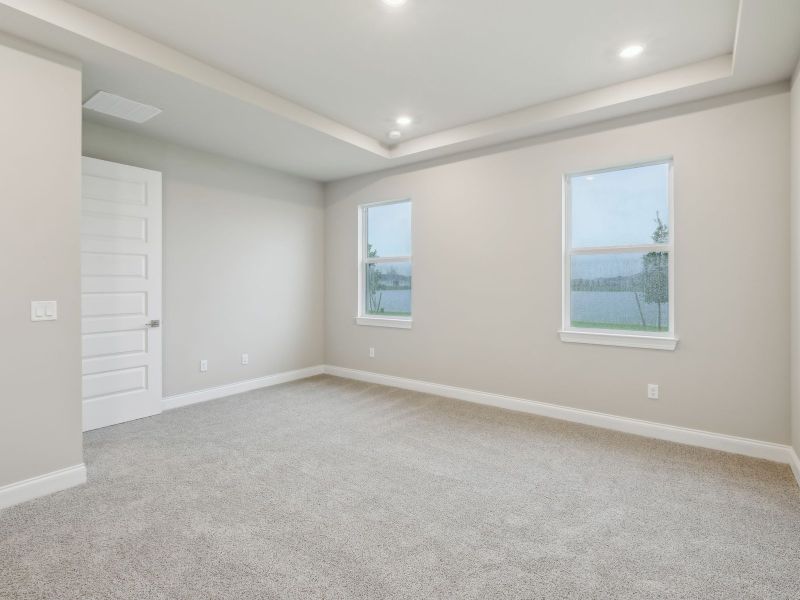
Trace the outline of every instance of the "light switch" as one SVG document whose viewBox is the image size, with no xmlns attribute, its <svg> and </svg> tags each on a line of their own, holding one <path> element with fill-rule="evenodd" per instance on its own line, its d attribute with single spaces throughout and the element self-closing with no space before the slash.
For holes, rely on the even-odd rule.
<svg viewBox="0 0 800 600">
<path fill-rule="evenodd" d="M 31 321 L 57 320 L 57 301 L 53 300 L 49 301 L 31 301 Z"/>
</svg>

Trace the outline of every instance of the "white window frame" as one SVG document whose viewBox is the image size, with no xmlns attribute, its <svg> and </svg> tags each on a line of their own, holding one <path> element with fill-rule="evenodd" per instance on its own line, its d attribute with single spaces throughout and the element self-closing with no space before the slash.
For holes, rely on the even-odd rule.
<svg viewBox="0 0 800 600">
<path fill-rule="evenodd" d="M 413 203 L 411 197 L 363 204 L 358 206 L 358 292 L 356 324 L 361 325 L 408 329 L 412 327 L 413 320 L 411 316 L 380 316 L 367 314 L 365 305 L 366 273 L 367 265 L 394 262 L 408 262 L 411 267 L 412 278 L 411 291 L 411 310 L 413 316 L 414 296 L 413 274 Z M 379 206 L 402 203 L 409 202 L 411 217 L 409 236 L 411 236 L 411 255 L 406 256 L 366 257 L 368 247 L 367 214 L 368 209 Z"/>
<path fill-rule="evenodd" d="M 673 161 L 671 157 L 648 161 L 564 174 L 563 181 L 562 224 L 562 327 L 559 331 L 562 342 L 608 345 L 674 351 L 679 340 L 676 336 L 675 299 L 675 223 Z M 655 250 L 668 252 L 669 319 L 669 332 L 631 332 L 620 330 L 595 328 L 589 329 L 572 327 L 570 311 L 571 277 L 571 256 L 583 255 L 640 252 L 650 252 Z M 668 244 L 647 244 L 572 248 L 571 239 L 571 196 L 570 183 L 572 178 L 595 175 L 612 171 L 617 171 L 653 165 L 667 164 L 669 168 L 668 175 L 668 207 L 669 215 L 668 224 L 670 237 Z"/>
</svg>

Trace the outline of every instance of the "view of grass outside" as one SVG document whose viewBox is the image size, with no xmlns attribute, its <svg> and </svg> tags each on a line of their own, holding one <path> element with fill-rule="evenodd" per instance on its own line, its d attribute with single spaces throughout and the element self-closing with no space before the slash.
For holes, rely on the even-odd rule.
<svg viewBox="0 0 800 600">
<path fill-rule="evenodd" d="M 617 330 L 655 332 L 664 332 L 668 331 L 668 326 L 663 326 L 659 327 L 655 326 L 644 325 L 634 324 L 636 325 L 617 323 L 589 322 L 585 321 L 578 321 L 572 320 L 572 326 L 578 328 L 612 329 Z"/>
</svg>

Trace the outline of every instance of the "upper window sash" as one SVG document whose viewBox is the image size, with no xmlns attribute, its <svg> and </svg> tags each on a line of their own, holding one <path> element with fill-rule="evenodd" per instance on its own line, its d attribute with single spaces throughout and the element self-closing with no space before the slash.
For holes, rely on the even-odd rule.
<svg viewBox="0 0 800 600">
<path fill-rule="evenodd" d="M 361 240 L 360 256 L 363 261 L 368 261 L 379 262 L 372 259 L 383 258 L 409 258 L 413 252 L 412 245 L 412 224 L 411 220 L 412 206 L 410 199 L 400 199 L 396 200 L 383 201 L 360 205 L 359 212 L 360 242 Z M 371 258 L 367 256 L 370 243 L 369 237 L 370 233 L 369 210 L 378 209 L 397 204 L 408 204 L 408 210 L 409 225 L 408 236 L 408 254 L 400 253 L 384 254 L 384 248 L 380 247 L 375 248 L 379 255 Z"/>
</svg>

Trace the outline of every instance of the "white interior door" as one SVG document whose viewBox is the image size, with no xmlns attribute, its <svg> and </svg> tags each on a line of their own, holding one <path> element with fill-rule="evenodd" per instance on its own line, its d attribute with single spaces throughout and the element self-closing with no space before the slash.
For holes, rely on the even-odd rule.
<svg viewBox="0 0 800 600">
<path fill-rule="evenodd" d="M 162 267 L 162 200 L 161 173 L 130 166 L 83 157 L 83 172 L 81 234 L 82 303 L 82 387 L 84 431 L 161 413 L 162 390 L 161 295 Z"/>
</svg>

